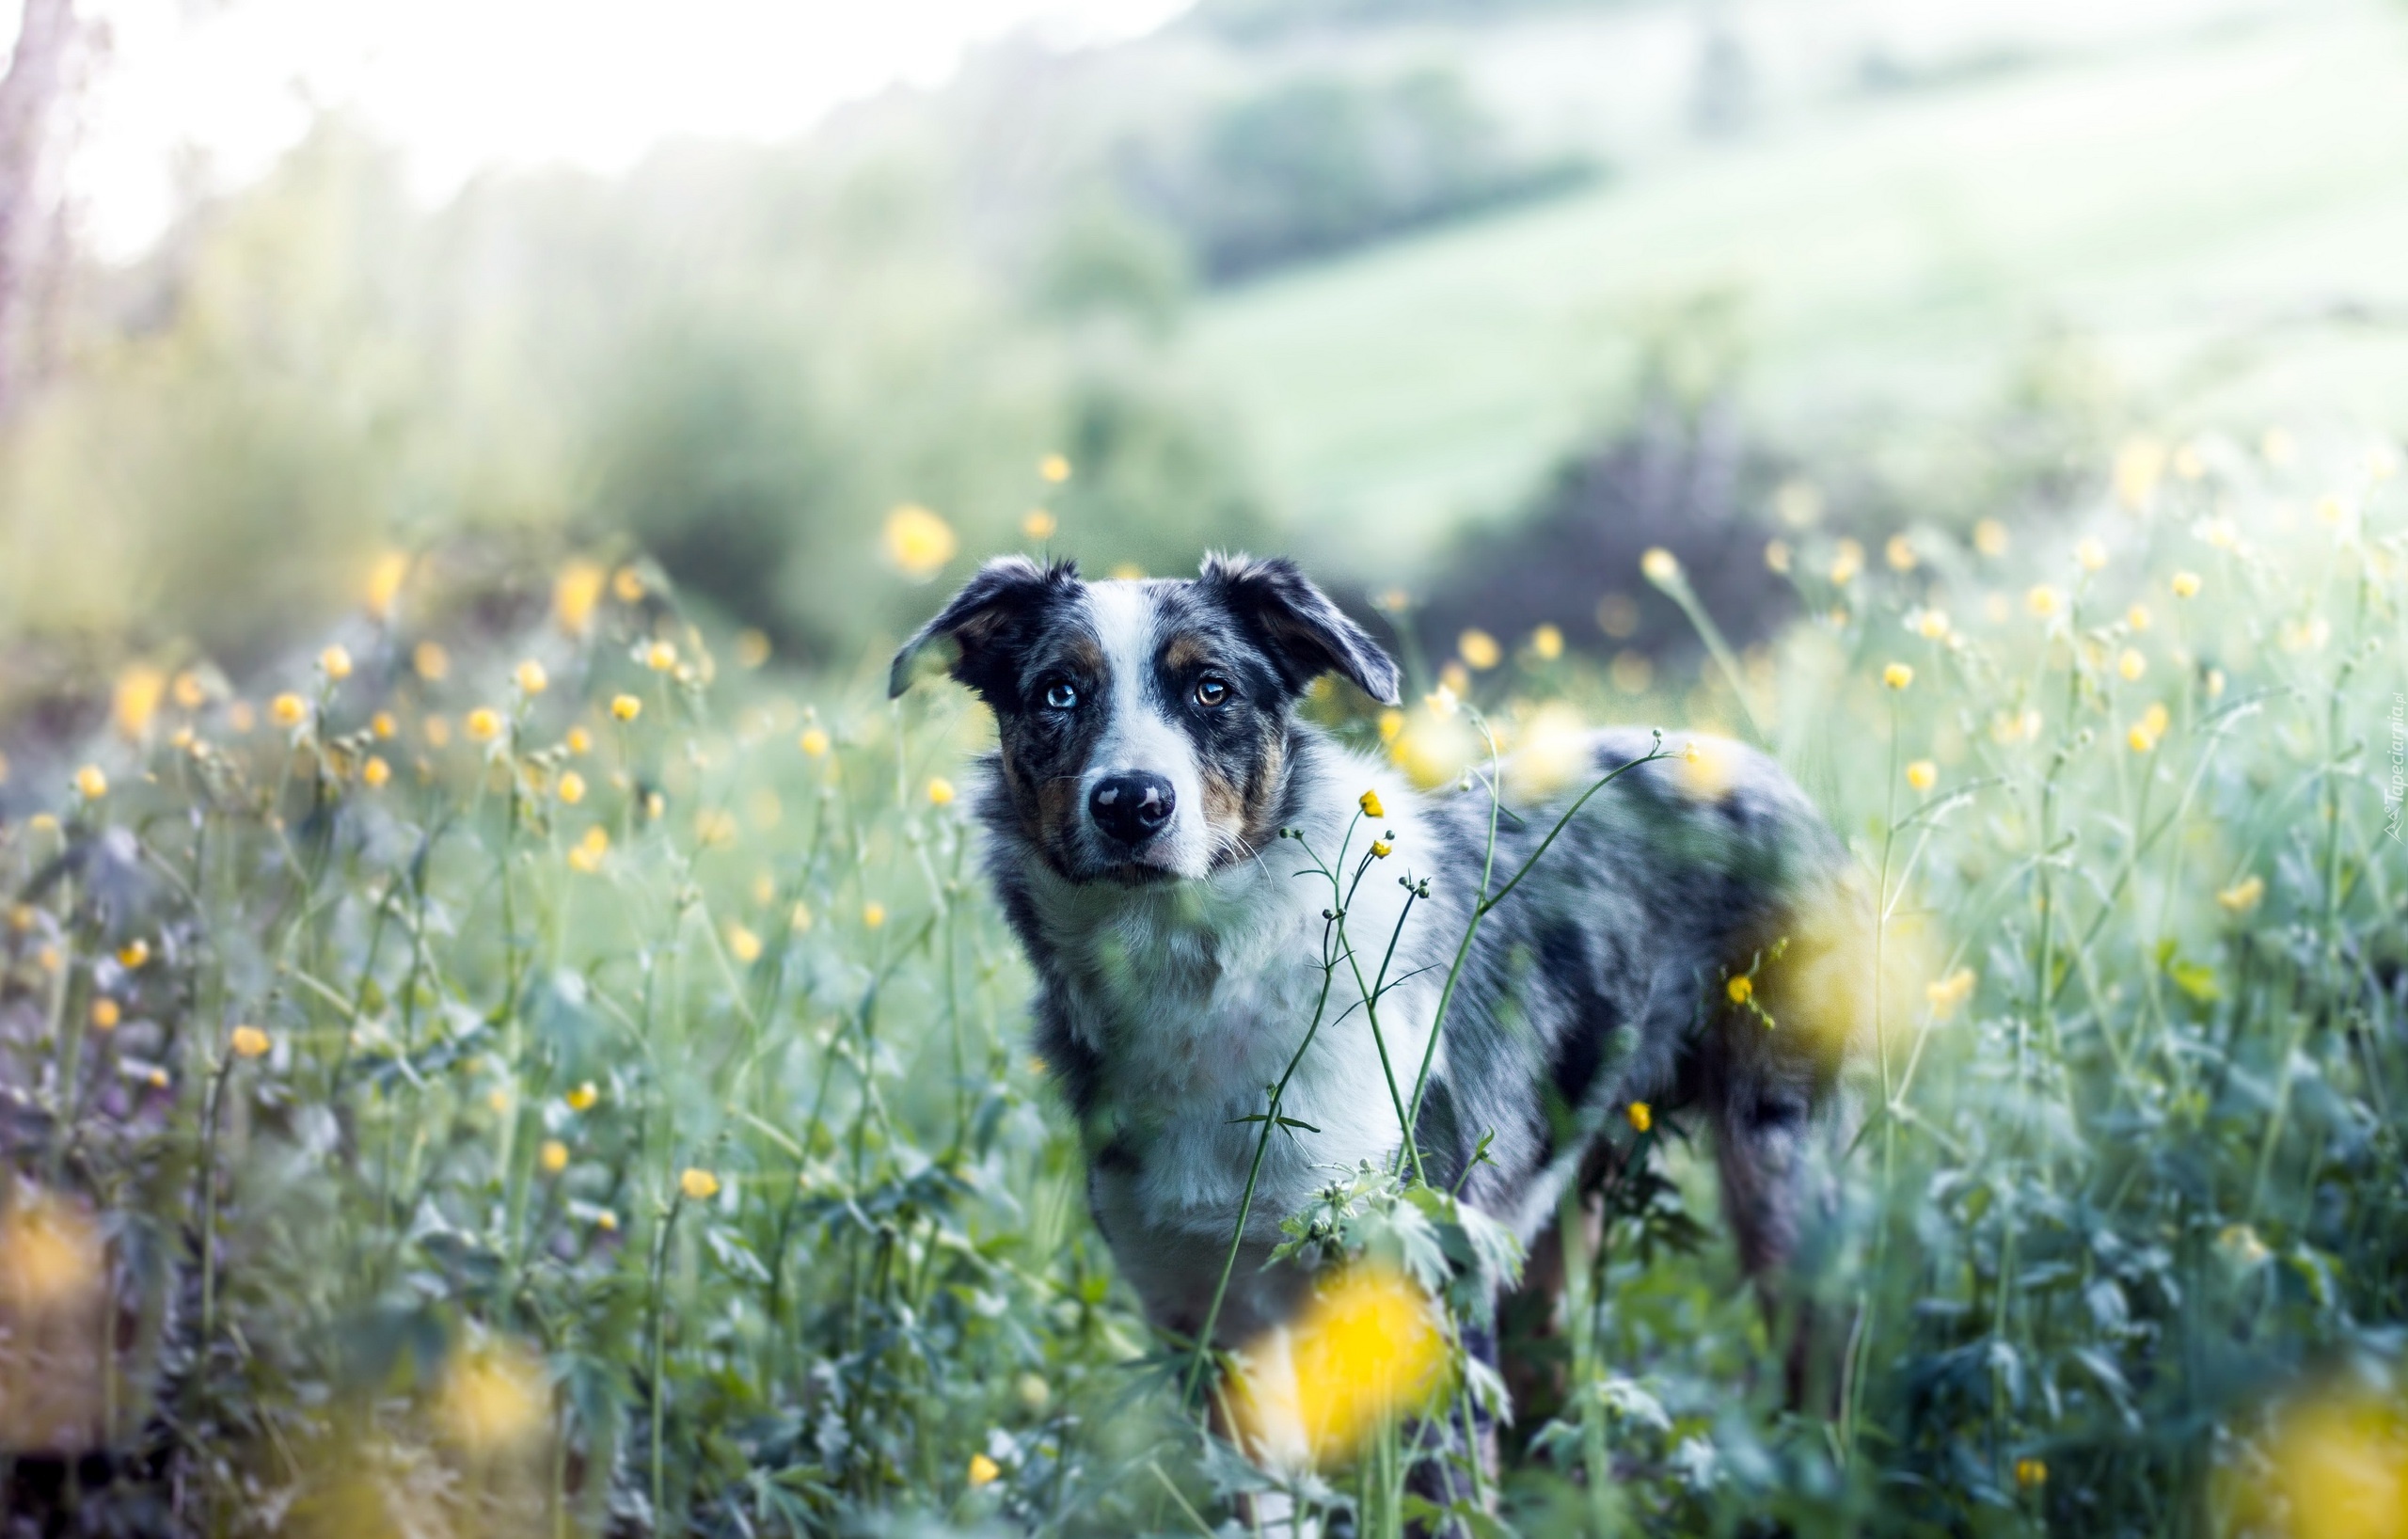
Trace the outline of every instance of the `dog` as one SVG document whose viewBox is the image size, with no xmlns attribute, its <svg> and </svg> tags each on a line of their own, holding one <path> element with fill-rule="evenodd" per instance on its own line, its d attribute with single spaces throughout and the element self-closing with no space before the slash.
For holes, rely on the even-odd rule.
<svg viewBox="0 0 2408 1539">
<path fill-rule="evenodd" d="M 894 658 L 889 691 L 900 696 L 931 657 L 992 708 L 999 736 L 976 796 L 988 876 L 1037 977 L 1033 1041 L 1082 1130 L 1093 1217 L 1157 1328 L 1194 1340 L 1210 1315 L 1256 1151 L 1266 1100 L 1317 1011 L 1332 890 L 1311 866 L 1383 846 L 1382 871 L 1345 900 L 1351 935 L 1373 956 L 1395 935 L 1377 1041 L 1343 968 L 1318 1035 L 1289 1083 L 1212 1344 L 1239 1348 L 1291 1317 L 1312 1284 L 1299 1266 L 1266 1264 L 1279 1228 L 1341 1168 L 1394 1158 L 1402 1143 L 1399 1092 L 1424 1060 L 1446 977 L 1481 894 L 1529 869 L 1481 922 L 1445 1018 L 1414 1132 L 1427 1178 L 1530 1243 L 1555 1217 L 1566 1186 L 1608 1136 L 1630 1137 L 1633 1103 L 1699 1105 L 1714 1137 L 1725 1211 L 1746 1269 L 1768 1280 L 1791 1255 L 1820 1198 L 1814 1152 L 1867 1001 L 1857 956 L 1864 901 L 1842 843 L 1779 767 L 1734 742 L 1608 729 L 1585 740 L 1586 770 L 1551 800 L 1497 812 L 1486 789 L 1423 795 L 1393 765 L 1349 751 L 1296 711 L 1315 681 L 1332 673 L 1386 706 L 1400 705 L 1400 671 L 1386 653 L 1288 560 L 1211 555 L 1195 579 L 1081 580 L 1073 563 L 992 559 Z M 1535 865 L 1529 860 L 1572 798 L 1614 770 L 1627 770 L 1586 802 Z"/>
</svg>

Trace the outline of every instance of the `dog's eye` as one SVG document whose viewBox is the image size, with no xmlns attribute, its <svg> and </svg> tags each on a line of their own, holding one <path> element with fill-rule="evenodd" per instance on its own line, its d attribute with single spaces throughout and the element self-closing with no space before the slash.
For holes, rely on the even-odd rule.
<svg viewBox="0 0 2408 1539">
<path fill-rule="evenodd" d="M 1195 699 L 1199 706 L 1210 707 L 1217 706 L 1225 703 L 1229 694 L 1229 687 L 1226 681 L 1216 676 L 1207 675 L 1197 682 L 1195 691 Z"/>
<path fill-rule="evenodd" d="M 1045 704 L 1053 709 L 1068 711 L 1078 704 L 1078 691 L 1069 681 L 1057 679 L 1050 684 L 1044 691 Z"/>
</svg>

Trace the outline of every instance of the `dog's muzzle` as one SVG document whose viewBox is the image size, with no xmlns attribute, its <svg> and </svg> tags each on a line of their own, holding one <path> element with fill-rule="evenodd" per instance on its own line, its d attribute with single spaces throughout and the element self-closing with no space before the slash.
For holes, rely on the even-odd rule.
<svg viewBox="0 0 2408 1539">
<path fill-rule="evenodd" d="M 1133 852 L 1167 826 L 1177 807 L 1173 785 L 1163 776 L 1148 772 L 1130 772 L 1108 777 L 1097 783 L 1089 796 L 1089 813 L 1094 825 L 1105 837 Z"/>
</svg>

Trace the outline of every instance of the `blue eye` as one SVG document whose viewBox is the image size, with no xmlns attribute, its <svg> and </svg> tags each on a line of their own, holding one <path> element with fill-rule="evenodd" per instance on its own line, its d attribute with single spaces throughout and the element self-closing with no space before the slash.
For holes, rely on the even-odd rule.
<svg viewBox="0 0 2408 1539">
<path fill-rule="evenodd" d="M 1045 704 L 1053 709 L 1068 711 L 1078 704 L 1078 694 L 1076 689 L 1067 681 L 1057 680 L 1047 687 L 1044 695 Z"/>
</svg>

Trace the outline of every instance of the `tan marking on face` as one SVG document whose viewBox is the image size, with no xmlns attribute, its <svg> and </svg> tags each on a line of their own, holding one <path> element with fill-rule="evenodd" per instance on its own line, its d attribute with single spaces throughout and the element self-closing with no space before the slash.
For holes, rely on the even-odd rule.
<svg viewBox="0 0 2408 1539">
<path fill-rule="evenodd" d="M 1167 667 L 1174 670 L 1183 670 L 1199 666 L 1210 660 L 1210 655 L 1203 639 L 1190 633 L 1182 633 L 1173 638 L 1164 650 L 1163 660 Z"/>
<path fill-rule="evenodd" d="M 1035 796 L 1037 835 L 1041 847 L 1051 851 L 1059 859 L 1067 859 L 1073 847 L 1079 811 L 1079 781 L 1074 777 L 1056 777 L 1038 785 Z"/>
<path fill-rule="evenodd" d="M 1275 733 L 1268 737 L 1249 782 L 1242 786 L 1212 768 L 1206 768 L 1201 775 L 1203 815 L 1212 840 L 1215 865 L 1244 858 L 1244 849 L 1261 850 L 1278 833 L 1275 818 L 1284 756 L 1285 735 Z M 1233 845 L 1230 836 L 1243 841 L 1243 849 Z"/>
</svg>

